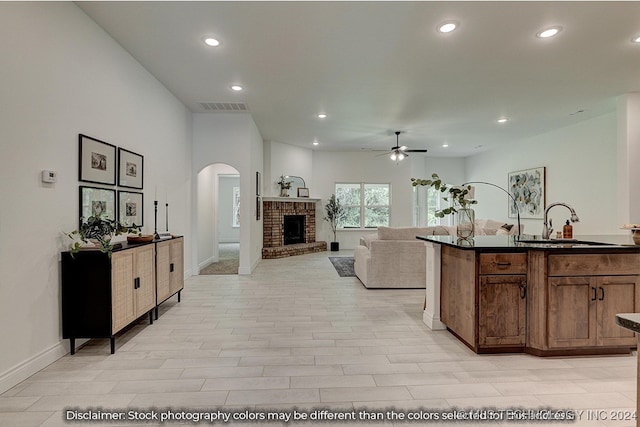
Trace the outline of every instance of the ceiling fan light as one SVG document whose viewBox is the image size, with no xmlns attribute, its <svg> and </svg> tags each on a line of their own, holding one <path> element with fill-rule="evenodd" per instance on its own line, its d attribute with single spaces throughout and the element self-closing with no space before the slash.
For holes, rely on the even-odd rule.
<svg viewBox="0 0 640 427">
<path fill-rule="evenodd" d="M 392 161 L 396 161 L 397 157 L 397 153 L 395 151 L 391 153 L 390 157 Z"/>
<path fill-rule="evenodd" d="M 405 157 L 405 155 L 401 153 L 399 153 L 398 156 L 398 160 L 400 161 L 404 159 Z"/>
</svg>

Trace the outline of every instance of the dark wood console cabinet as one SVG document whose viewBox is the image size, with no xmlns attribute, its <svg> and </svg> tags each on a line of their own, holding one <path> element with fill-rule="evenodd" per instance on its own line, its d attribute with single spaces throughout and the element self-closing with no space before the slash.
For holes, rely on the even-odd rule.
<svg viewBox="0 0 640 427">
<path fill-rule="evenodd" d="M 184 285 L 183 276 L 183 238 L 178 238 L 146 244 L 130 245 L 123 243 L 123 248 L 114 250 L 111 257 L 97 250 L 82 250 L 72 256 L 70 252 L 62 252 L 61 274 L 62 320 L 63 339 L 70 339 L 71 354 L 75 354 L 75 339 L 80 338 L 110 338 L 111 353 L 115 353 L 115 335 L 120 331 L 142 316 L 149 314 L 149 322 L 153 324 L 153 311 L 155 307 L 157 317 L 159 304 L 177 293 L 179 298 Z"/>
</svg>

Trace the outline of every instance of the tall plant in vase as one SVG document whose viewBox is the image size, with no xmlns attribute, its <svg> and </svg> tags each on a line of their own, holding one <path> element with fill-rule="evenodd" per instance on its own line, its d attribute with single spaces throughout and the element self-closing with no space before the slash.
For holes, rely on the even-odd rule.
<svg viewBox="0 0 640 427">
<path fill-rule="evenodd" d="M 324 220 L 328 221 L 331 227 L 333 234 L 333 240 L 330 246 L 332 251 L 339 251 L 339 243 L 337 240 L 337 229 L 341 220 L 345 217 L 346 213 L 345 210 L 336 197 L 333 193 L 325 205 L 325 215 Z"/>
<path fill-rule="evenodd" d="M 475 221 L 474 212 L 471 206 L 478 203 L 473 198 L 473 189 L 471 185 L 461 186 L 454 186 L 443 183 L 438 174 L 434 173 L 431 179 L 427 179 L 411 178 L 412 186 L 425 186 L 432 187 L 442 193 L 447 193 L 448 195 L 442 198 L 446 201 L 450 201 L 451 205 L 447 208 L 436 211 L 435 216 L 441 218 L 450 214 L 457 214 L 457 234 L 458 238 L 465 240 L 473 239 L 475 232 Z"/>
</svg>

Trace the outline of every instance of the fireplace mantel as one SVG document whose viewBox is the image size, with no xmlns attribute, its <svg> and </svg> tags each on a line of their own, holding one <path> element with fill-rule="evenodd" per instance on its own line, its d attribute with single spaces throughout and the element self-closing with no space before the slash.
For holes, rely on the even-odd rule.
<svg viewBox="0 0 640 427">
<path fill-rule="evenodd" d="M 317 202 L 321 200 L 320 198 L 294 197 L 262 197 L 262 201 L 267 201 L 288 202 L 286 201 L 295 202 Z"/>
</svg>

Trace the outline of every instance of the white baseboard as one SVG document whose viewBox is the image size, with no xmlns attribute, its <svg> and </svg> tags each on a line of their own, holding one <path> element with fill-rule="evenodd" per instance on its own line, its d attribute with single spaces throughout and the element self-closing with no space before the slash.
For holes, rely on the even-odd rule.
<svg viewBox="0 0 640 427">
<path fill-rule="evenodd" d="M 203 261 L 198 264 L 198 269 L 200 270 L 210 264 L 218 261 L 215 256 L 214 258 L 213 256 Z"/>
<path fill-rule="evenodd" d="M 61 358 L 69 352 L 68 348 L 62 341 L 14 366 L 8 370 L 0 374 L 0 394 L 5 392 L 34 374 Z"/>
</svg>

